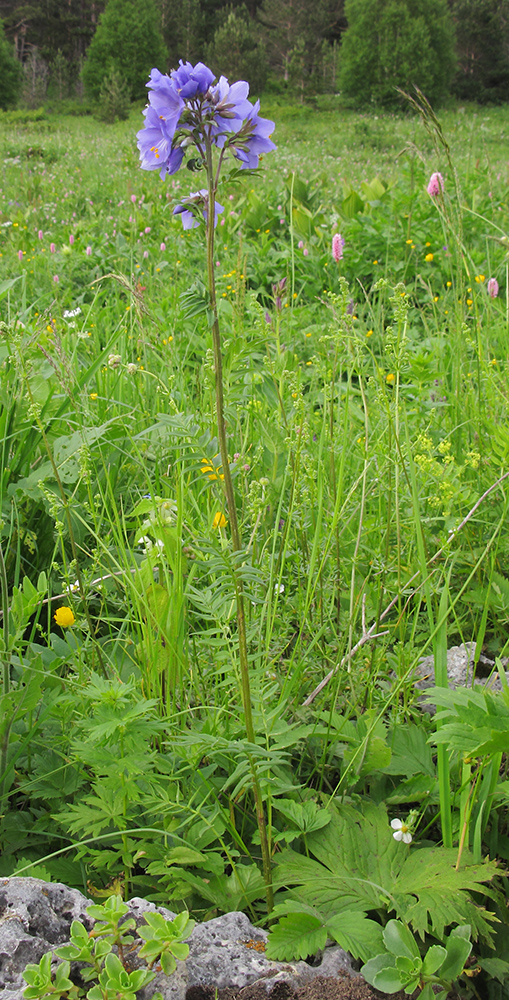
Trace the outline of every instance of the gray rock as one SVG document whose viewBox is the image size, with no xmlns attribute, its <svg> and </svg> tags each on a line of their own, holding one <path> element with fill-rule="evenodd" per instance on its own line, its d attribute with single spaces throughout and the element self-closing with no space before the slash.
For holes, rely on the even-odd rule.
<svg viewBox="0 0 509 1000">
<path fill-rule="evenodd" d="M 353 972 L 349 955 L 337 946 L 326 949 L 320 965 L 311 966 L 304 962 L 286 963 L 275 962 L 267 959 L 264 953 L 268 935 L 266 931 L 255 927 L 243 912 L 232 912 L 196 926 L 189 940 L 190 949 L 187 961 L 189 986 L 210 985 L 220 988 L 230 986 L 240 988 L 257 983 L 264 983 L 269 994 L 276 983 L 283 981 L 297 987 L 305 984 L 320 975 L 334 975 L 341 971 Z"/>
<path fill-rule="evenodd" d="M 159 971 L 153 981 L 139 993 L 140 1000 L 148 1000 L 159 990 L 165 1000 L 185 1000 L 187 987 L 211 985 L 220 988 L 227 986 L 241 987 L 257 983 L 264 984 L 268 994 L 278 982 L 286 982 L 295 987 L 305 984 L 319 975 L 333 976 L 341 972 L 353 972 L 350 957 L 337 945 L 325 949 L 321 963 L 312 967 L 303 962 L 281 963 L 268 960 L 264 954 L 268 933 L 253 926 L 244 913 L 233 912 L 195 926 L 189 940 L 189 955 L 187 961 L 178 963 L 175 973 L 169 977 Z M 69 941 L 70 926 L 73 920 L 81 920 L 89 930 L 94 922 L 85 912 L 90 902 L 81 893 L 62 884 L 48 883 L 35 878 L 0 878 L 0 1000 L 23 1000 L 24 981 L 21 974 L 28 963 L 38 963 L 42 955 Z M 129 901 L 129 911 L 125 918 L 131 917 L 140 925 L 146 912 L 160 911 L 167 920 L 176 917 L 173 912 L 136 897 Z M 131 958 L 133 968 L 140 965 L 140 961 L 134 952 Z"/>
<path fill-rule="evenodd" d="M 56 946 L 66 943 L 69 939 L 69 928 L 74 919 L 82 920 L 88 929 L 93 925 L 85 910 L 88 902 L 81 893 L 58 883 L 49 883 L 33 878 L 0 879 L 0 990 L 4 990 L 1 1000 L 7 1000 L 11 991 L 18 992 L 25 987 L 21 974 L 28 963 L 38 963 L 41 957 Z"/>
<path fill-rule="evenodd" d="M 450 688 L 471 686 L 475 648 L 475 642 L 469 642 L 462 645 L 451 647 L 447 652 L 447 673 Z M 502 686 L 497 673 L 492 674 L 493 663 L 481 655 L 475 680 L 475 686 L 484 687 L 491 691 L 500 691 Z M 417 665 L 416 670 L 417 680 L 413 683 L 417 689 L 422 691 L 435 686 L 434 671 L 434 656 L 430 655 L 421 659 Z M 436 706 L 427 702 L 421 697 L 419 703 L 422 709 L 434 715 Z M 491 673 L 490 677 L 482 676 L 480 671 Z"/>
</svg>

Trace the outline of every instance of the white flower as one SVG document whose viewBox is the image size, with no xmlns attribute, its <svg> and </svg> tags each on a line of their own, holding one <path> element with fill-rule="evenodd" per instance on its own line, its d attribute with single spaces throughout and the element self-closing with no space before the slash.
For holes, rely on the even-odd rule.
<svg viewBox="0 0 509 1000">
<path fill-rule="evenodd" d="M 71 319 L 81 314 L 81 309 L 78 305 L 75 309 L 71 310 L 65 310 L 63 314 L 63 318 L 66 319 Z"/>
<path fill-rule="evenodd" d="M 76 580 L 75 582 L 69 585 L 66 589 L 68 593 L 74 593 L 78 591 L 79 591 L 79 582 Z"/>
<path fill-rule="evenodd" d="M 283 583 L 277 584 L 277 582 L 274 586 L 274 592 L 276 595 L 284 593 L 285 589 L 285 587 Z"/>
<path fill-rule="evenodd" d="M 396 818 L 391 821 L 391 827 L 394 831 L 393 836 L 396 841 L 402 841 L 406 844 L 410 844 L 412 841 L 412 836 L 409 830 L 409 826 L 400 819 Z"/>
</svg>

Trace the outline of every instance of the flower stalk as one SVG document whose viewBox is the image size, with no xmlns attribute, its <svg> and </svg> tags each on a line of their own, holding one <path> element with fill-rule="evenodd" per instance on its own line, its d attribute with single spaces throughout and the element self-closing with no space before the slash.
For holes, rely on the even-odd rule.
<svg viewBox="0 0 509 1000">
<path fill-rule="evenodd" d="M 211 142 L 206 139 L 206 159 L 208 186 L 207 239 L 207 273 L 215 374 L 215 396 L 217 431 L 232 542 L 233 553 L 240 552 L 242 547 L 233 484 L 229 462 L 224 411 L 223 371 L 221 339 L 217 308 L 214 261 L 214 244 L 215 198 L 218 173 L 214 174 Z M 252 745 L 256 742 L 252 711 L 252 702 L 249 672 L 243 586 L 235 559 L 232 569 L 235 590 L 238 646 L 243 706 L 247 739 Z M 272 871 L 263 798 L 255 762 L 250 758 L 250 763 L 257 819 L 262 855 L 262 861 L 268 912 L 273 909 Z"/>
<path fill-rule="evenodd" d="M 274 123 L 259 116 L 259 104 L 248 101 L 249 85 L 243 80 L 230 85 L 224 76 L 216 82 L 213 72 L 201 63 L 194 65 L 182 62 L 166 77 L 156 69 L 152 69 L 149 82 L 149 103 L 145 111 L 145 125 L 138 133 L 141 167 L 147 170 L 159 170 L 162 179 L 178 171 L 187 152 L 193 149 L 199 155 L 188 163 L 191 169 L 206 168 L 207 188 L 192 193 L 173 209 L 173 215 L 180 215 L 184 229 L 196 228 L 204 219 L 206 224 L 206 247 L 210 324 L 213 344 L 217 432 L 233 550 L 232 571 L 235 593 L 241 691 L 247 740 L 252 746 L 256 742 L 253 718 L 247 644 L 243 583 L 237 554 L 243 551 L 229 461 L 224 410 L 223 363 L 215 284 L 214 257 L 214 232 L 218 214 L 224 210 L 215 198 L 225 155 L 229 152 L 243 169 L 257 168 L 260 155 L 276 148 L 270 138 Z M 271 859 L 262 792 L 254 757 L 248 754 L 261 848 L 268 912 L 273 909 Z"/>
</svg>

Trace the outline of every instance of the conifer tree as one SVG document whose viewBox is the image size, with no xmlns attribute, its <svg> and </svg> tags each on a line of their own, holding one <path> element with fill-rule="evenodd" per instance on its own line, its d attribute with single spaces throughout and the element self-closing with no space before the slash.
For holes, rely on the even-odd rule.
<svg viewBox="0 0 509 1000">
<path fill-rule="evenodd" d="M 83 70 L 83 80 L 88 97 L 98 101 L 104 79 L 114 70 L 126 84 L 131 100 L 147 97 L 146 85 L 151 68 L 156 67 L 162 71 L 166 70 L 167 54 L 161 31 L 160 16 L 153 0 L 109 0 L 104 12 L 101 16 L 97 29 L 88 50 Z"/>
<path fill-rule="evenodd" d="M 0 20 L 0 108 L 4 110 L 16 105 L 17 100 L 20 90 L 22 74 L 20 65 L 14 54 L 13 47 L 5 36 L 3 22 L 4 21 Z"/>
<path fill-rule="evenodd" d="M 346 0 L 345 9 L 348 27 L 344 35 L 340 55 L 340 85 L 343 96 L 356 105 L 376 104 L 388 106 L 398 104 L 400 99 L 395 88 L 411 89 L 416 84 L 432 103 L 438 103 L 447 96 L 455 69 L 454 40 L 454 28 L 447 0 Z"/>
</svg>

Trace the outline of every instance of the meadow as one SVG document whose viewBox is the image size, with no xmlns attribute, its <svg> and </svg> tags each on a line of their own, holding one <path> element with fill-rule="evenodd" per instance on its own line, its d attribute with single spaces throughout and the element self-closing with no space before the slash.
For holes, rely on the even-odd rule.
<svg viewBox="0 0 509 1000">
<path fill-rule="evenodd" d="M 31 124 L 0 119 L 0 340 L 2 687 L 0 763 L 0 875 L 29 874 L 74 885 L 94 896 L 139 894 L 199 918 L 241 908 L 258 921 L 277 915 L 270 953 L 284 959 L 309 955 L 332 936 L 363 962 L 389 948 L 380 933 L 390 919 L 424 949 L 466 940 L 456 972 L 464 996 L 507 997 L 509 934 L 504 870 L 509 857 L 508 803 L 509 693 L 503 666 L 509 641 L 508 420 L 509 113 L 506 108 L 454 107 L 440 116 L 355 114 L 325 96 L 309 107 L 272 98 L 262 102 L 262 115 L 274 119 L 276 149 L 248 177 L 224 175 L 214 261 L 222 339 L 227 443 L 243 549 L 232 551 L 217 427 L 203 227 L 186 231 L 172 209 L 203 182 L 185 169 L 161 183 L 157 173 L 140 170 L 136 143 L 141 107 L 118 125 L 56 115 Z M 501 691 L 447 687 L 446 649 L 460 643 L 473 643 L 473 676 L 499 670 Z M 235 611 L 239 578 L 244 592 L 254 737 L 247 727 Z M 437 717 L 423 711 L 413 681 L 419 658 L 434 653 Z M 426 187 L 434 172 L 443 175 L 444 191 L 432 197 Z M 345 241 L 341 260 L 330 252 L 335 232 Z M 271 873 L 262 862 L 263 827 L 270 853 Z M 426 989 L 432 962 L 414 980 Z"/>
</svg>

